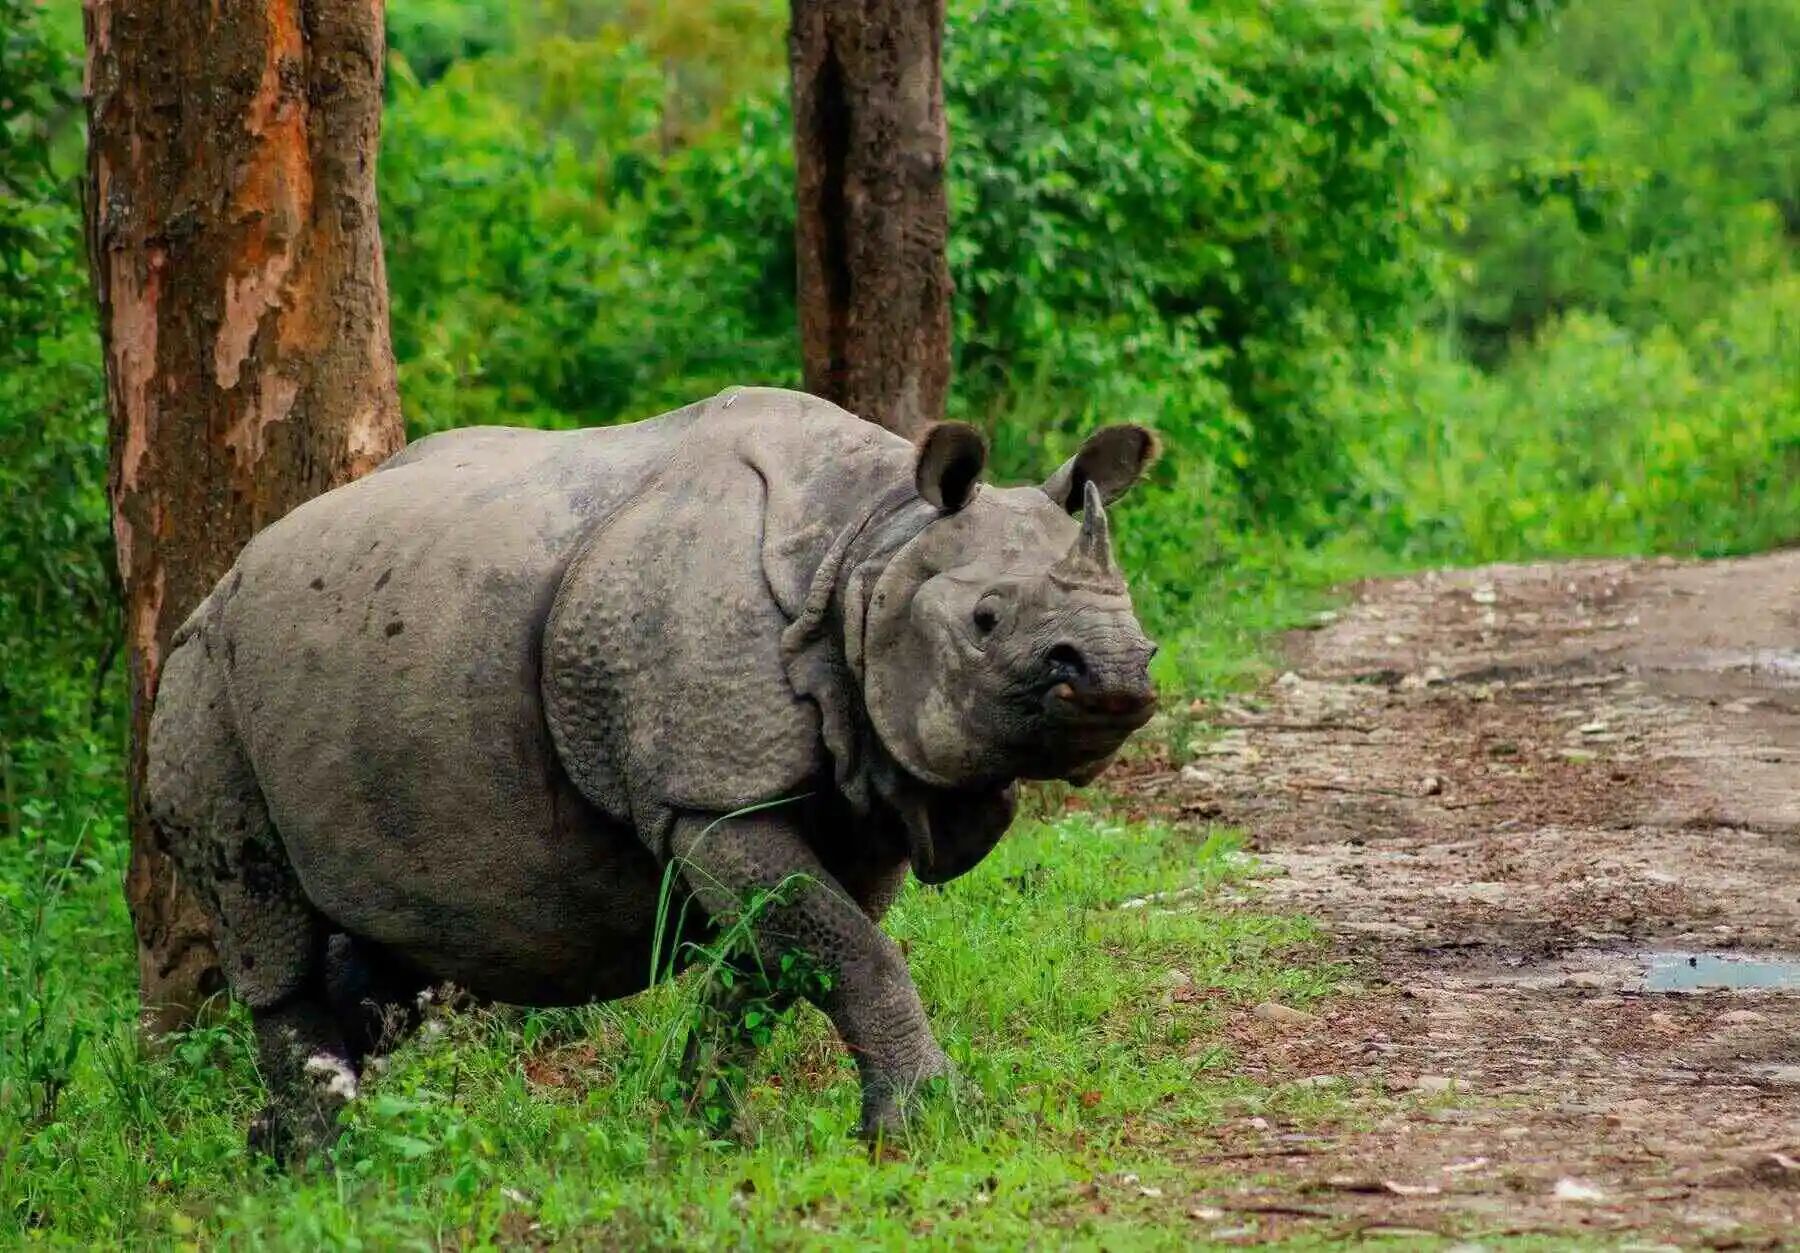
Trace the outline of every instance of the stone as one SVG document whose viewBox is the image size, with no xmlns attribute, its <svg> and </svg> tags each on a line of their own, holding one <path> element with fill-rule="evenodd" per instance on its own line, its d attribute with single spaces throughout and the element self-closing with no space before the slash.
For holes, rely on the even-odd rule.
<svg viewBox="0 0 1800 1253">
<path fill-rule="evenodd" d="M 1383 1182 L 1383 1188 L 1392 1194 L 1404 1197 L 1413 1197 L 1437 1195 L 1441 1192 L 1441 1188 L 1434 1184 L 1409 1184 L 1391 1180 Z"/>
<path fill-rule="evenodd" d="M 1252 1014 L 1263 1021 L 1285 1026 L 1303 1026 L 1315 1024 L 1319 1021 L 1317 1015 L 1275 1002 L 1263 1002 L 1254 1007 Z"/>
<path fill-rule="evenodd" d="M 1576 1203 L 1591 1203 L 1603 1201 L 1605 1197 L 1603 1192 L 1594 1186 L 1572 1178 L 1565 1177 L 1557 1181 L 1552 1192 L 1553 1197 L 1560 1201 Z"/>
<path fill-rule="evenodd" d="M 1770 1022 L 1769 1016 L 1758 1011 L 1745 1009 L 1726 1011 L 1719 1015 L 1715 1021 L 1717 1025 L 1728 1027 L 1763 1024 Z"/>
</svg>

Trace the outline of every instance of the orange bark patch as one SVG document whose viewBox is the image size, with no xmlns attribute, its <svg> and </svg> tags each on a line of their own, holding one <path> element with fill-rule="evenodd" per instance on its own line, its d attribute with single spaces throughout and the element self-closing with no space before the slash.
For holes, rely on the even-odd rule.
<svg viewBox="0 0 1800 1253">
<path fill-rule="evenodd" d="M 141 284 L 127 252 L 115 251 L 110 259 L 110 288 L 113 308 L 112 349 L 121 386 L 119 399 L 125 425 L 120 489 L 125 493 L 135 489 L 141 462 L 147 451 L 154 408 L 151 384 L 156 368 L 158 327 L 157 307 L 165 255 L 160 249 L 150 249 Z"/>
<path fill-rule="evenodd" d="M 225 435 L 224 444 L 232 451 L 236 465 L 248 477 L 266 448 L 265 434 L 268 427 L 288 418 L 298 394 L 298 384 L 271 368 L 262 375 L 255 400 L 231 426 Z"/>
<path fill-rule="evenodd" d="M 250 159 L 232 191 L 230 221 L 245 227 L 225 286 L 223 314 L 214 350 L 215 377 L 220 387 L 229 391 L 239 383 L 242 367 L 265 313 L 282 303 L 298 240 L 312 212 L 314 188 L 307 141 L 308 121 L 304 93 L 283 80 L 298 82 L 304 56 L 303 36 L 294 0 L 274 0 L 268 7 L 264 70 L 244 123 L 253 140 Z"/>
<path fill-rule="evenodd" d="M 359 409 L 352 417 L 346 430 L 347 478 L 354 479 L 370 472 L 398 450 L 403 442 L 383 405 L 370 404 Z"/>
<path fill-rule="evenodd" d="M 122 429 L 119 476 L 113 486 L 116 548 L 120 571 L 131 571 L 133 531 L 119 502 L 136 490 L 142 463 L 149 447 L 156 407 L 152 384 L 156 372 L 158 335 L 157 312 L 165 254 L 159 249 L 149 250 L 141 283 L 129 254 L 116 250 L 108 260 L 112 319 L 111 344 L 117 392 L 118 420 Z"/>
</svg>

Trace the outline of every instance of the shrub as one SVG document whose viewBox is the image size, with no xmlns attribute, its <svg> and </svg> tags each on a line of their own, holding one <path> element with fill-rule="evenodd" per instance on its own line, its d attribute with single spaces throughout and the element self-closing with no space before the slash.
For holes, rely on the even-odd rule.
<svg viewBox="0 0 1800 1253">
<path fill-rule="evenodd" d="M 1334 392 L 1360 492 L 1348 515 L 1385 549 L 1412 559 L 1474 561 L 1591 552 L 1725 554 L 1783 543 L 1800 533 L 1800 279 L 1785 277 L 1748 289 L 1684 336 L 1665 326 L 1636 333 L 1597 314 L 1574 312 L 1551 322 L 1537 343 L 1490 376 L 1457 356 L 1452 339 L 1427 331 L 1397 342 Z"/>
<path fill-rule="evenodd" d="M 1716 314 L 1743 284 L 1766 281 L 1789 268 L 1789 235 L 1800 227 L 1800 11 L 1784 0 L 1732 0 L 1702 5 L 1685 0 L 1644 0 L 1624 22 L 1610 6 L 1591 1 L 1567 7 L 1549 37 L 1517 47 L 1476 68 L 1444 134 L 1446 170 L 1466 194 L 1467 228 L 1458 243 L 1465 279 L 1453 292 L 1451 311 L 1484 361 L 1493 361 L 1514 340 L 1524 342 L 1560 312 L 1586 309 L 1641 333 L 1661 324 L 1684 330 Z"/>
<path fill-rule="evenodd" d="M 1072 433 L 1099 418 L 1146 417 L 1183 442 L 1188 457 L 1246 472 L 1273 497 L 1317 428 L 1304 414 L 1318 347 L 1386 324 L 1416 296 L 1436 192 L 1417 160 L 1419 137 L 1447 67 L 1447 39 L 1398 15 L 1382 0 L 1226 4 L 968 0 L 953 7 L 944 58 L 952 140 L 953 250 L 961 411 L 993 419 L 1019 411 L 1009 392 L 1060 397 L 1051 417 Z M 719 377 L 789 378 L 794 355 L 791 135 L 779 56 L 768 55 L 747 96 L 671 148 L 661 127 L 666 84 L 649 36 L 617 24 L 582 42 L 551 40 L 456 68 L 442 82 L 402 92 L 387 128 L 383 185 L 397 306 L 410 309 L 398 344 L 413 380 L 474 381 L 506 406 L 610 422 Z M 690 36 L 689 66 L 738 53 L 731 41 Z M 1000 439 L 1030 445 L 1038 431 Z M 419 307 L 426 289 L 445 304 Z"/>
<path fill-rule="evenodd" d="M 0 563 L 0 768 L 7 790 L 0 794 L 0 831 L 13 821 L 12 795 L 37 781 L 87 727 L 92 683 L 112 644 L 111 544 L 105 499 L 106 433 L 98 344 L 86 278 L 76 183 L 57 146 L 78 106 L 79 72 L 65 30 L 53 29 L 32 0 L 0 0 L 0 176 L 0 343 L 7 356 L 0 374 Z"/>
</svg>

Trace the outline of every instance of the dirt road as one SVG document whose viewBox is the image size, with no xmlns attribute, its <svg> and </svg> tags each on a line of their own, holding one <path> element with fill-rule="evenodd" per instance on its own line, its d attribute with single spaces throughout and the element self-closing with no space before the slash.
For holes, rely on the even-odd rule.
<svg viewBox="0 0 1800 1253">
<path fill-rule="evenodd" d="M 1297 1129 L 1247 1118 L 1219 1143 L 1195 1147 L 1196 1164 L 1228 1157 L 1255 1173 L 1217 1202 L 1230 1207 L 1215 1236 L 1248 1242 L 1288 1230 L 1420 1229 L 1475 1240 L 1500 1233 L 1616 1233 L 1639 1248 L 1800 1248 L 1800 552 L 1705 564 L 1605 562 L 1479 569 L 1369 585 L 1338 616 L 1288 640 L 1289 672 L 1248 702 L 1205 711 L 1209 722 L 1237 724 L 1183 769 L 1139 781 L 1165 807 L 1242 826 L 1276 874 L 1254 890 L 1321 918 L 1370 991 L 1329 1004 L 1317 1021 L 1275 1021 L 1246 1012 L 1231 1026 L 1240 1053 L 1264 1079 L 1350 1086 L 1362 1115 L 1314 1140 L 1287 1138 Z"/>
</svg>

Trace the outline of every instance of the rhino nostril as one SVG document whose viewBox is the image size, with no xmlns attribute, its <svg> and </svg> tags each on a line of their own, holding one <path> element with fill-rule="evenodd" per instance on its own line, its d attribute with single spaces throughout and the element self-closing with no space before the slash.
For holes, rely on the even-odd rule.
<svg viewBox="0 0 1800 1253">
<path fill-rule="evenodd" d="M 1046 657 L 1047 664 L 1060 680 L 1078 679 L 1086 676 L 1088 669 L 1084 659 L 1078 650 L 1071 645 L 1064 643 L 1052 646 Z"/>
</svg>

